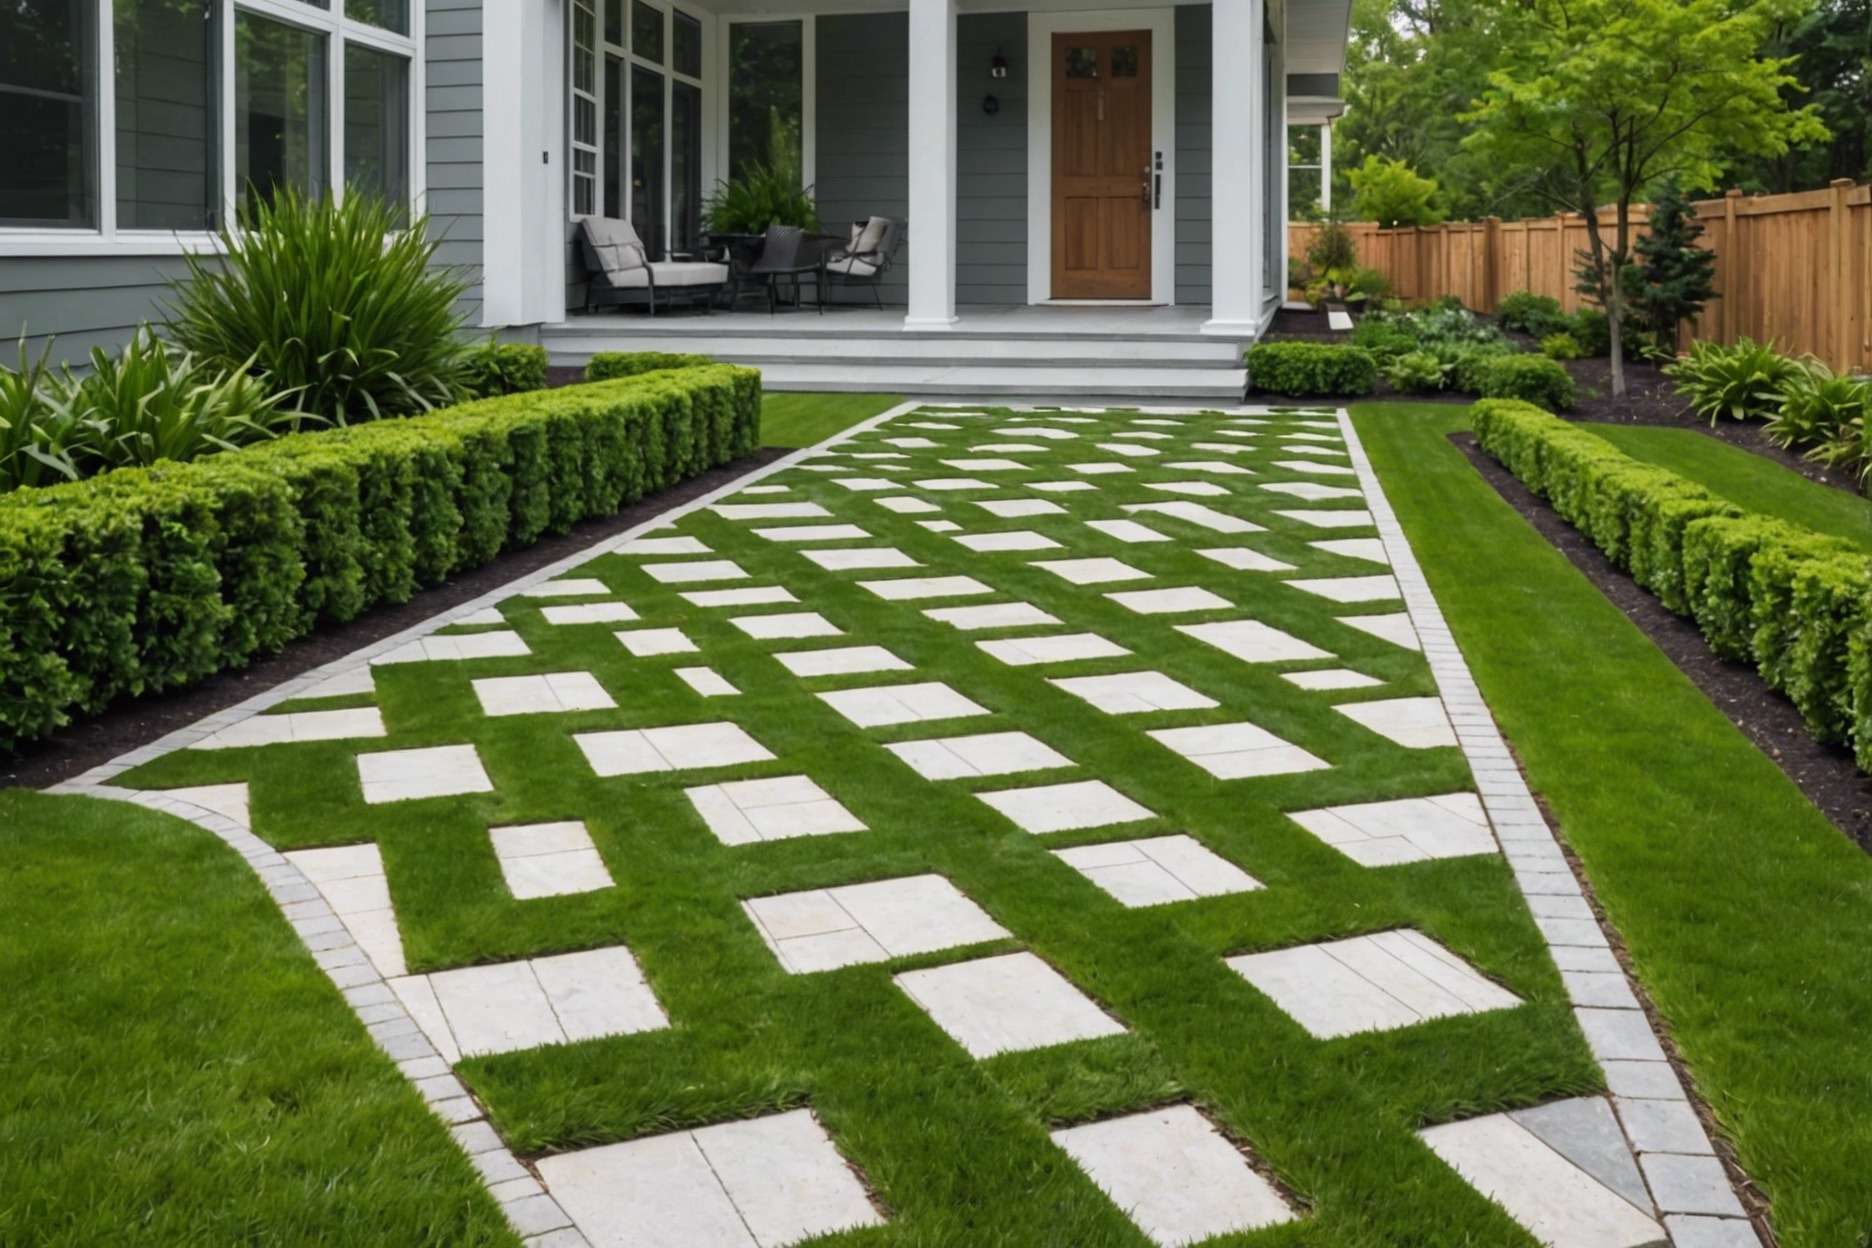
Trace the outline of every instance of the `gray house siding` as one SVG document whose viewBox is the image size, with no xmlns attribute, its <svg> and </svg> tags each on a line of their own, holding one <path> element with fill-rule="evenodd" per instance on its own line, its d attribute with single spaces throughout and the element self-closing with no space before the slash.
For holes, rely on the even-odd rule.
<svg viewBox="0 0 1872 1248">
<path fill-rule="evenodd" d="M 471 283 L 461 306 L 471 325 L 479 325 L 482 293 L 483 184 L 482 0 L 426 0 L 425 72 L 426 76 L 426 202 L 432 238 L 438 239 L 437 262 L 460 266 Z"/>
<path fill-rule="evenodd" d="M 1176 66 L 1175 129 L 1177 171 L 1175 205 L 1175 297 L 1178 304 L 1207 305 L 1211 300 L 1212 59 L 1211 51 L 1212 11 L 1209 5 L 1183 5 L 1175 9 Z"/>
<path fill-rule="evenodd" d="M 1028 276 L 1027 123 L 1029 68 L 1026 63 L 1027 17 L 1022 13 L 963 15 L 958 23 L 957 302 L 963 304 L 1026 304 Z M 998 52 L 1010 65 L 1006 79 L 992 79 L 988 68 Z M 990 94 L 997 98 L 1000 108 L 992 116 L 983 109 L 983 99 Z"/>
<path fill-rule="evenodd" d="M 817 22 L 816 77 L 815 193 L 823 229 L 833 234 L 847 229 L 850 222 L 876 215 L 903 220 L 907 212 L 908 14 L 896 13 L 821 16 Z M 900 250 L 882 293 L 887 303 L 906 303 L 907 247 Z M 870 292 L 857 290 L 838 294 L 841 300 L 872 299 Z"/>
<path fill-rule="evenodd" d="M 34 358 L 54 339 L 53 360 L 81 364 L 95 345 L 111 349 L 124 343 L 139 324 L 155 318 L 169 280 L 187 273 L 185 263 L 180 257 L 126 256 L 93 256 L 85 257 L 28 257 L 0 260 L 0 329 L 7 341 L 0 346 L 9 365 L 15 363 L 13 345 L 23 333 Z"/>
</svg>

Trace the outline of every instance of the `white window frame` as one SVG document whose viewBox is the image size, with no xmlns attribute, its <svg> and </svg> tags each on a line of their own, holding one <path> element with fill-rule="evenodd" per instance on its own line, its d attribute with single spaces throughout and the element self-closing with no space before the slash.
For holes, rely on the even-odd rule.
<svg viewBox="0 0 1872 1248">
<path fill-rule="evenodd" d="M 344 0 L 330 0 L 332 7 L 324 10 L 298 0 L 216 0 L 220 7 L 220 75 L 217 125 L 220 185 L 219 221 L 233 222 L 237 203 L 234 98 L 236 75 L 234 25 L 237 10 L 320 33 L 327 39 L 327 128 L 328 184 L 336 200 L 344 196 L 344 47 L 353 42 L 403 57 L 408 61 L 408 184 L 412 216 L 417 212 L 426 191 L 424 141 L 425 62 L 422 54 L 425 11 L 423 0 L 410 0 L 409 35 L 402 35 L 344 16 Z M 96 227 L 0 227 L 0 257 L 124 256 L 211 253 L 221 249 L 217 232 L 206 230 L 169 231 L 121 229 L 117 220 L 114 0 L 93 0 L 96 30 L 94 71 L 97 75 L 93 151 L 98 199 Z"/>
<path fill-rule="evenodd" d="M 705 195 L 713 183 L 714 157 L 709 140 L 711 119 L 717 94 L 715 18 L 705 11 L 667 0 L 622 0 L 622 45 L 608 40 L 605 22 L 605 0 L 592 0 L 595 25 L 595 60 L 592 99 L 596 107 L 597 127 L 594 157 L 597 174 L 591 215 L 576 211 L 575 174 L 571 153 L 585 146 L 574 141 L 573 100 L 579 95 L 570 66 L 575 28 L 572 11 L 581 0 L 568 0 L 566 51 L 568 62 L 565 98 L 567 216 L 573 222 L 604 214 L 606 184 L 620 173 L 626 179 L 618 186 L 620 210 L 627 221 L 632 218 L 633 206 L 628 177 L 632 159 L 633 126 L 631 76 L 640 69 L 662 76 L 662 101 L 665 137 L 661 175 L 663 221 L 668 226 L 673 202 L 673 151 L 669 121 L 673 108 L 673 84 L 680 81 L 702 92 L 702 185 Z M 620 111 L 619 159 L 623 169 L 613 172 L 605 161 L 604 134 L 607 112 L 606 66 L 615 57 L 626 70 L 621 87 L 624 97 Z M 697 22 L 701 29 L 702 72 L 696 76 L 676 71 L 673 60 L 675 19 L 678 12 Z M 632 41 L 633 4 L 642 3 L 663 15 L 661 63 L 637 52 Z"/>
<path fill-rule="evenodd" d="M 744 24 L 770 24 L 798 21 L 802 26 L 801 139 L 801 179 L 804 188 L 811 190 L 816 184 L 816 13 L 796 10 L 725 15 L 717 20 L 716 71 L 711 80 L 712 91 L 719 102 L 714 111 L 715 157 L 704 161 L 705 187 L 728 176 L 729 131 L 728 80 L 731 71 L 732 28 Z M 705 120 L 709 108 L 705 97 Z"/>
</svg>

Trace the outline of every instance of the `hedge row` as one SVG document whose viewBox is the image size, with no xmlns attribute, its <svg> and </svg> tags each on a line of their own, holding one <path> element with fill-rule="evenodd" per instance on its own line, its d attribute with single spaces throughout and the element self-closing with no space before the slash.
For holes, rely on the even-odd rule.
<svg viewBox="0 0 1872 1248">
<path fill-rule="evenodd" d="M 404 602 L 417 590 L 592 517 L 611 514 L 647 495 L 750 452 L 759 445 L 760 379 L 754 370 L 713 365 L 478 401 L 407 419 L 291 436 L 234 454 L 106 474 L 92 480 L 0 496 L 0 749 L 11 750 L 121 696 L 183 686 L 281 647 L 323 622 L 348 621 L 376 604 Z"/>
<path fill-rule="evenodd" d="M 1246 351 L 1245 362 L 1253 390 L 1290 396 L 1330 395 L 1335 396 L 1359 396 L 1371 393 L 1377 381 L 1377 362 L 1371 353 L 1359 347 L 1299 340 L 1258 342 Z"/>
<path fill-rule="evenodd" d="M 1817 741 L 1853 746 L 1860 769 L 1872 772 L 1872 558 L 1853 544 L 1741 509 L 1675 473 L 1633 460 L 1607 442 L 1524 402 L 1480 401 L 1472 410 L 1479 444 L 1672 610 L 1694 620 L 1714 651 L 1730 660 L 1753 662 L 1765 682 L 1791 699 Z"/>
</svg>

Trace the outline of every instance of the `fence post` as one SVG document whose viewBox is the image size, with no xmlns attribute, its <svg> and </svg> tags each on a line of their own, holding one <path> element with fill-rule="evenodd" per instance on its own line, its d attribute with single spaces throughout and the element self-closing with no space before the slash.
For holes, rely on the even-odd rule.
<svg viewBox="0 0 1872 1248">
<path fill-rule="evenodd" d="M 1723 264 L 1725 289 L 1722 293 L 1720 341 L 1726 344 L 1734 341 L 1736 334 L 1736 310 L 1740 302 L 1739 296 L 1741 271 L 1740 260 L 1736 248 L 1736 226 L 1738 202 L 1744 193 L 1738 188 L 1731 188 L 1725 193 L 1724 202 Z"/>
<path fill-rule="evenodd" d="M 1501 218 L 1491 215 L 1484 222 L 1484 242 L 1482 288 L 1479 294 L 1481 306 L 1476 310 L 1492 314 L 1497 310 L 1500 296 L 1499 255 Z"/>
<path fill-rule="evenodd" d="M 1843 372 L 1852 369 L 1856 362 L 1852 331 L 1852 302 L 1856 277 L 1849 248 L 1849 212 L 1848 195 L 1854 184 L 1851 179 L 1835 179 L 1830 183 L 1831 195 L 1829 222 L 1832 262 L 1832 283 L 1834 296 L 1830 313 L 1835 321 L 1833 367 Z"/>
</svg>

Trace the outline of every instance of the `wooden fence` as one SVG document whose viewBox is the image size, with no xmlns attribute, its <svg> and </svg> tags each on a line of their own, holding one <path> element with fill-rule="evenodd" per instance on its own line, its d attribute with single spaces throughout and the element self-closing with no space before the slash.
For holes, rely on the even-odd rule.
<svg viewBox="0 0 1872 1248">
<path fill-rule="evenodd" d="M 1695 205 L 1706 231 L 1700 242 L 1716 253 L 1716 298 L 1684 335 L 1730 342 L 1741 336 L 1775 343 L 1784 352 L 1815 355 L 1839 370 L 1872 371 L 1872 187 L 1841 180 L 1824 190 L 1748 198 L 1737 191 Z M 1571 312 L 1582 304 L 1573 287 L 1578 255 L 1589 247 L 1585 217 L 1574 214 L 1536 220 L 1451 223 L 1432 227 L 1383 229 L 1369 223 L 1350 224 L 1363 264 L 1383 271 L 1400 297 L 1429 300 L 1452 294 L 1476 311 L 1493 312 L 1504 294 L 1524 289 L 1555 297 Z M 1301 257 L 1319 226 L 1311 222 L 1289 225 L 1289 254 Z M 1649 210 L 1636 205 L 1632 216 L 1641 233 Z M 1614 217 L 1608 210 L 1600 219 L 1609 239 Z"/>
</svg>

